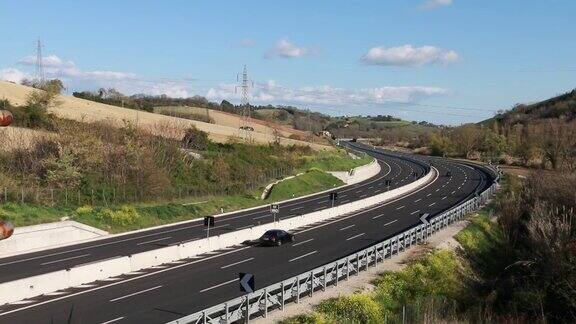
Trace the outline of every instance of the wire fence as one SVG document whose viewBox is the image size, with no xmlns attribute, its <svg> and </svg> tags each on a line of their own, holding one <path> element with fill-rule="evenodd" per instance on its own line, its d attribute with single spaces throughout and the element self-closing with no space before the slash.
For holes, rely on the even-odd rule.
<svg viewBox="0 0 576 324">
<path fill-rule="evenodd" d="M 262 173 L 248 182 L 236 182 L 224 184 L 216 182 L 206 183 L 199 185 L 183 185 L 157 189 L 145 188 L 133 186 L 113 186 L 85 188 L 56 188 L 21 186 L 16 187 L 0 186 L 0 204 L 11 203 L 25 203 L 49 206 L 66 206 L 70 207 L 87 205 L 98 206 L 105 206 L 129 203 L 145 202 L 174 201 L 209 196 L 220 196 L 246 194 L 266 185 L 272 181 L 292 173 L 294 169 L 289 167 L 270 170 Z"/>
</svg>

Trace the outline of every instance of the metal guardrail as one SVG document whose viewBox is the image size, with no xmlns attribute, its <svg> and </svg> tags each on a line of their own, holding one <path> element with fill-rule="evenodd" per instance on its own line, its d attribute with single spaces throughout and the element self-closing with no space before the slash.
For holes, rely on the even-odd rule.
<svg viewBox="0 0 576 324">
<path fill-rule="evenodd" d="M 431 235 L 480 207 L 494 194 L 498 187 L 498 183 L 494 180 L 493 184 L 481 193 L 444 212 L 435 216 L 429 220 L 428 224 L 421 224 L 374 245 L 340 259 L 272 285 L 266 287 L 246 296 L 242 296 L 214 306 L 170 322 L 170 324 L 199 323 L 231 323 L 239 321 L 246 321 L 246 317 L 251 318 L 262 317 L 266 318 L 269 311 L 283 309 L 286 303 L 299 302 L 302 297 L 311 296 L 318 291 L 324 291 L 330 286 L 337 286 L 339 282 L 370 268 L 400 252 L 415 244 L 426 242 Z"/>
</svg>

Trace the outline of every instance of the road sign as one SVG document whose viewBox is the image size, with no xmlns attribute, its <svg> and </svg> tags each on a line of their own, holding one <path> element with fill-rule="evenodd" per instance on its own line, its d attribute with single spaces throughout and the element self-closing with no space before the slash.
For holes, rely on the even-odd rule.
<svg viewBox="0 0 576 324">
<path fill-rule="evenodd" d="M 215 217 L 213 216 L 208 216 L 204 217 L 204 226 L 207 227 L 214 227 L 215 219 Z"/>
<path fill-rule="evenodd" d="M 279 204 L 271 204 L 270 207 L 270 212 L 275 214 L 279 213 L 279 210 L 280 208 Z"/>
<path fill-rule="evenodd" d="M 253 293 L 255 289 L 254 279 L 254 275 L 249 273 L 239 273 L 239 279 L 240 291 L 242 292 L 249 293 Z"/>
<path fill-rule="evenodd" d="M 420 220 L 424 223 L 422 224 L 427 224 L 429 223 L 428 219 L 429 213 L 424 213 L 426 214 L 420 214 Z"/>
</svg>

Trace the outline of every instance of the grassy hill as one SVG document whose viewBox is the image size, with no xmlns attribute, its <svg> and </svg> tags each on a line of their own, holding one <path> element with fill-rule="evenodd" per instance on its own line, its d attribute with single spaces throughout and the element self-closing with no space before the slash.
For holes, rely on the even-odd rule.
<svg viewBox="0 0 576 324">
<path fill-rule="evenodd" d="M 498 114 L 494 117 L 482 122 L 484 124 L 491 124 L 495 122 L 503 124 L 524 124 L 549 119 L 560 119 L 569 122 L 576 118 L 576 89 L 571 91 L 549 99 L 533 104 L 521 104 L 516 106 L 512 109 Z"/>
</svg>

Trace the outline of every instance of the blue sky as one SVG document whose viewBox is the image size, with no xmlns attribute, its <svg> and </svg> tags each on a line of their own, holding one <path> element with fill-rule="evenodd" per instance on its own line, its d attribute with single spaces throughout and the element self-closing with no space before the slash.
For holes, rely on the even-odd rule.
<svg viewBox="0 0 576 324">
<path fill-rule="evenodd" d="M 36 39 L 42 38 L 46 76 L 63 78 L 70 91 L 114 87 L 126 93 L 167 94 L 173 96 L 202 95 L 216 101 L 227 99 L 237 104 L 240 98 L 234 92 L 235 77 L 245 63 L 254 84 L 251 101 L 258 104 L 289 104 L 333 114 L 390 114 L 411 120 L 426 120 L 438 123 L 455 124 L 478 121 L 491 116 L 497 109 L 507 109 L 517 103 L 541 100 L 576 87 L 576 44 L 574 40 L 576 0 L 548 0 L 498 1 L 494 0 L 302 1 L 49 1 L 1 0 L 0 5 L 0 78 L 14 80 L 34 75 L 33 57 Z"/>
</svg>

